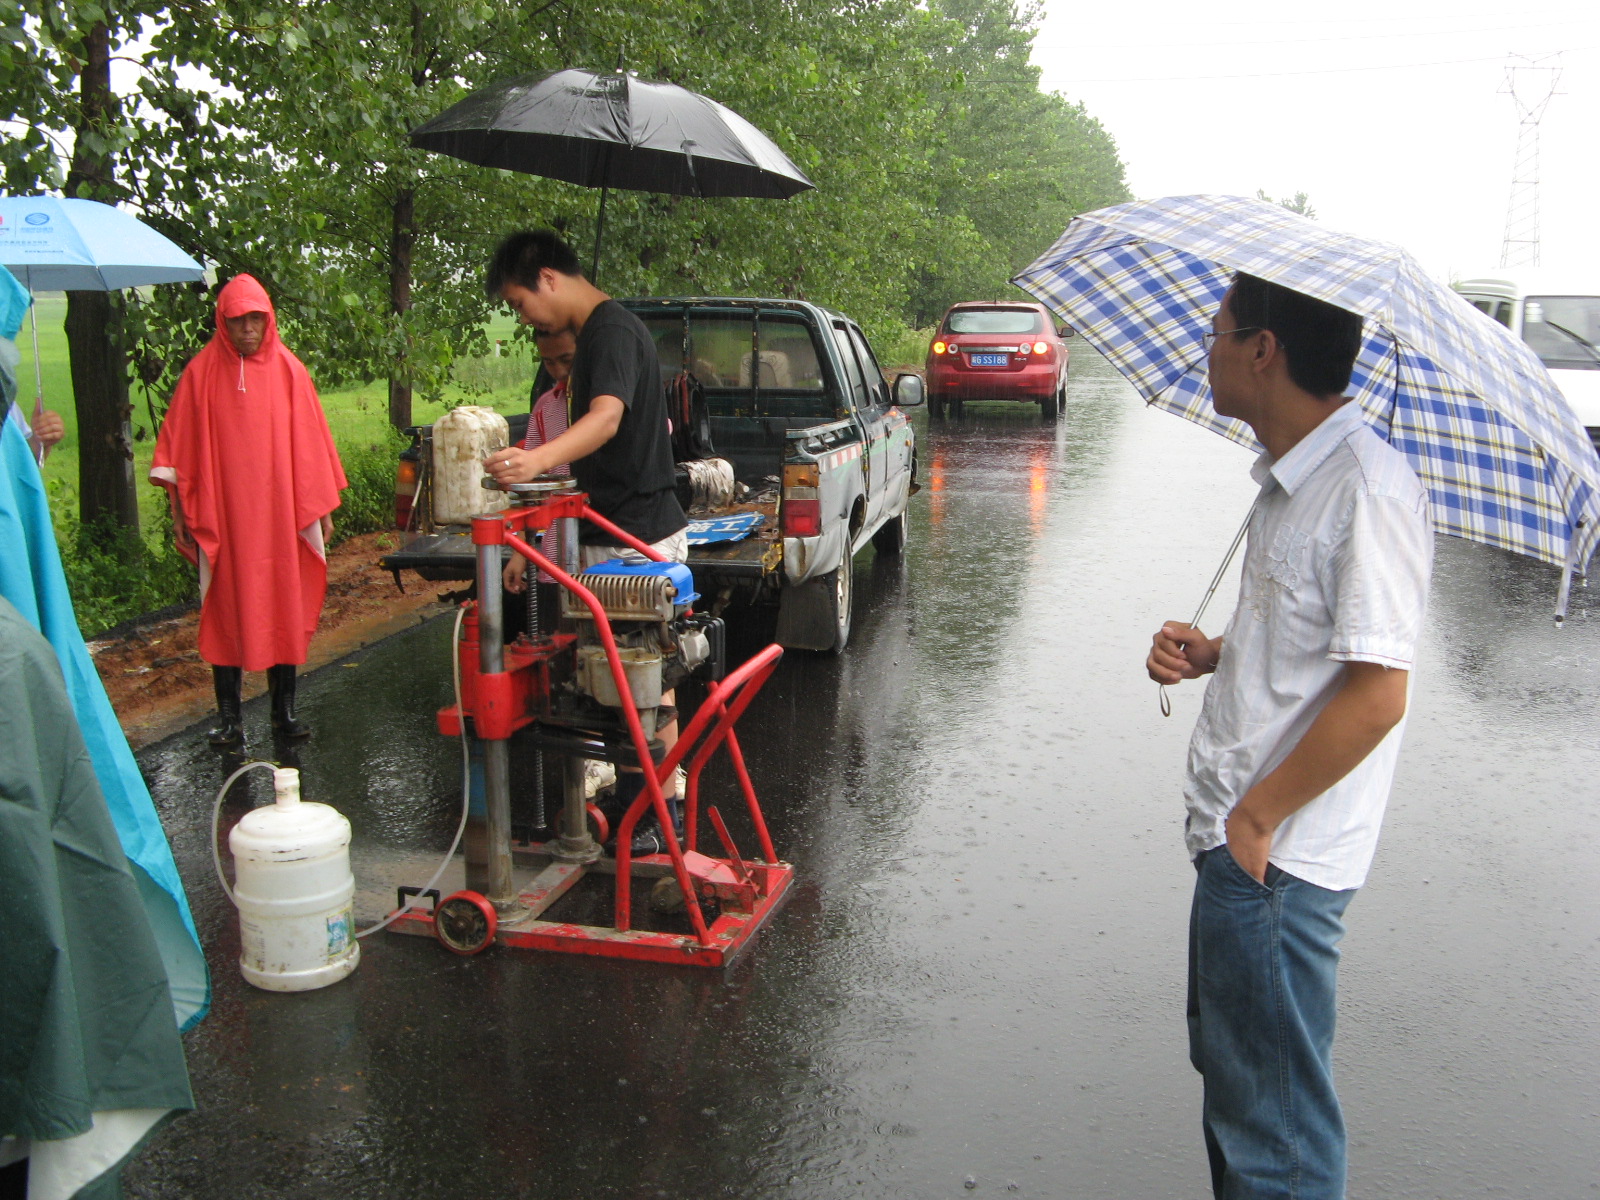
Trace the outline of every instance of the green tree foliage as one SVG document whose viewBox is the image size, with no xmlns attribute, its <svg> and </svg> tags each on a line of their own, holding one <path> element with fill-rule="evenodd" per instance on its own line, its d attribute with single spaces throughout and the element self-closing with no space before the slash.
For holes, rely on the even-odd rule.
<svg viewBox="0 0 1600 1200">
<path fill-rule="evenodd" d="M 1308 194 L 1303 191 L 1297 192 L 1294 196 L 1282 198 L 1275 200 L 1263 189 L 1258 189 L 1257 198 L 1268 203 L 1276 203 L 1291 212 L 1304 216 L 1309 219 L 1315 220 L 1317 216 L 1315 209 L 1310 203 Z"/>
<path fill-rule="evenodd" d="M 926 113 L 932 119 L 925 136 L 934 237 L 915 265 L 917 286 L 908 315 L 915 326 L 931 323 L 954 301 L 1015 297 L 1009 278 L 1048 247 L 1076 214 L 1130 199 L 1114 141 L 1082 105 L 1038 90 L 1039 70 L 1028 61 L 1039 12 L 1037 6 L 1020 10 L 1007 0 L 937 0 L 935 10 L 946 17 L 945 34 L 933 59 Z"/>
<path fill-rule="evenodd" d="M 117 53 L 138 60 L 140 72 L 106 143 L 123 164 L 117 196 L 224 276 L 248 269 L 274 293 L 286 338 L 324 385 L 389 378 L 392 420 L 403 422 L 412 386 L 434 392 L 459 356 L 483 353 L 481 267 L 496 239 L 513 228 L 546 223 L 564 232 L 588 262 L 599 195 L 574 185 L 480 168 L 409 148 L 408 131 L 479 86 L 523 72 L 616 65 L 712 95 L 766 131 L 818 185 L 788 202 L 611 193 L 598 283 L 613 294 L 734 293 L 808 297 L 852 313 L 880 338 L 929 321 L 954 300 L 1009 294 L 1008 277 L 1050 244 L 1076 212 L 1127 198 L 1113 140 L 1081 106 L 1040 91 L 1029 56 L 1036 14 L 1002 0 L 601 0 L 583 9 L 537 0 L 511 5 L 427 0 L 190 0 L 182 4 L 149 1 L 106 14 Z M 75 130 L 72 58 L 45 34 L 45 0 L 0 0 L 6 50 L 0 69 L 26 99 L 3 110 L 29 131 L 0 160 L 15 191 L 57 185 Z M 128 307 L 134 370 L 161 395 L 212 327 L 209 298 L 193 290 L 163 287 Z"/>
</svg>

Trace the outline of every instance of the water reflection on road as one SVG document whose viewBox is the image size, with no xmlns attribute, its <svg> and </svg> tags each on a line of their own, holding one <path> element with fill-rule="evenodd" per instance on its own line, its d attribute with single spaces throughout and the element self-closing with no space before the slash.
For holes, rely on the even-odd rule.
<svg viewBox="0 0 1600 1200">
<path fill-rule="evenodd" d="M 1181 982 L 1190 872 L 1182 853 L 1178 784 L 1199 690 L 1180 686 L 1165 720 L 1139 664 L 1159 620 L 1188 617 L 1250 500 L 1247 452 L 1140 404 L 1102 362 L 1078 350 L 1066 419 L 1047 427 L 1032 409 L 973 406 L 963 420 L 920 430 L 923 482 L 904 563 L 857 560 L 857 627 L 843 657 L 788 656 L 742 732 L 779 848 L 800 870 L 796 897 L 728 976 L 498 951 L 462 960 L 421 939 L 372 939 L 350 981 L 311 996 L 267 996 L 239 982 L 232 919 L 208 874 L 204 826 L 221 767 L 194 732 L 142 756 L 181 860 L 217 976 L 216 1010 L 188 1042 L 202 1111 L 175 1123 L 128 1173 L 130 1196 L 563 1197 L 1196 1197 L 1206 1192 L 1196 1081 L 1185 1060 Z M 1400 776 L 1372 881 L 1349 912 L 1338 1064 L 1352 1135 L 1352 1197 L 1577 1196 L 1595 1188 L 1600 910 L 1600 746 L 1600 611 L 1584 592 L 1563 631 L 1548 622 L 1554 572 L 1483 548 L 1441 540 L 1432 611 Z M 435 623 L 318 673 L 302 689 L 319 737 L 302 754 L 307 793 L 352 817 L 367 920 L 381 910 L 388 880 L 424 877 L 451 834 L 460 759 L 432 727 L 445 693 L 449 626 Z M 1206 626 L 1226 620 L 1233 583 L 1226 583 Z"/>
</svg>

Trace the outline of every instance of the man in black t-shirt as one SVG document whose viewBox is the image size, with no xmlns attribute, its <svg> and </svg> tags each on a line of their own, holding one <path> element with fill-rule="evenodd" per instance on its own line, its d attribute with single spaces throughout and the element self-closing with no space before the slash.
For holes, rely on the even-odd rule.
<svg viewBox="0 0 1600 1200">
<path fill-rule="evenodd" d="M 526 482 L 561 463 L 570 463 L 577 482 L 597 512 L 676 562 L 687 558 L 682 534 L 688 523 L 674 492 L 674 467 L 658 358 L 645 325 L 634 315 L 582 277 L 572 250 L 549 230 L 513 234 L 498 248 L 486 275 L 486 291 L 511 306 L 521 322 L 547 332 L 571 331 L 578 341 L 569 386 L 569 430 L 534 450 L 506 449 L 485 460 L 489 473 L 500 483 Z M 628 557 L 599 529 L 586 525 L 581 533 L 585 566 L 612 557 Z"/>
<path fill-rule="evenodd" d="M 687 520 L 676 497 L 669 428 L 658 357 L 646 326 L 634 315 L 582 277 L 576 255 L 555 233 L 542 230 L 515 233 L 500 243 L 484 279 L 488 296 L 504 300 L 523 322 L 543 332 L 571 331 L 577 347 L 568 387 L 570 424 L 566 431 L 533 450 L 511 448 L 495 452 L 484 461 L 489 474 L 502 484 L 526 482 L 562 463 L 569 463 L 575 480 L 597 512 L 668 559 L 682 563 L 687 557 Z M 614 558 L 643 562 L 637 551 L 610 543 L 606 533 L 585 523 L 580 535 L 583 568 Z M 641 821 L 631 846 L 634 855 L 660 853 L 667 849 L 662 831 L 649 819 Z M 678 738 L 674 694 L 663 693 L 659 736 L 669 750 Z M 639 771 L 619 770 L 616 801 L 624 809 L 637 797 L 644 781 Z M 663 788 L 677 834 L 682 837 L 681 807 L 671 780 Z"/>
</svg>

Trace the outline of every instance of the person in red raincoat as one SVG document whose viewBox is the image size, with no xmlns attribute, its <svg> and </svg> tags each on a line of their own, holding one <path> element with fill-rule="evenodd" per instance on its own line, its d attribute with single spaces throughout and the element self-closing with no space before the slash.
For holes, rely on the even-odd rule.
<svg viewBox="0 0 1600 1200">
<path fill-rule="evenodd" d="M 199 568 L 202 602 L 199 643 L 200 657 L 212 665 L 220 720 L 208 736 L 214 745 L 241 743 L 241 672 L 266 670 L 272 698 L 272 727 L 281 737 L 302 738 L 311 732 L 294 714 L 295 666 L 304 662 L 318 622 L 326 585 L 325 548 L 346 479 L 314 386 L 303 364 L 280 341 L 272 302 L 258 280 L 244 273 L 231 279 L 218 294 L 215 335 L 186 367 L 159 433 L 149 478 L 166 488 L 172 507 L 175 544 Z"/>
</svg>

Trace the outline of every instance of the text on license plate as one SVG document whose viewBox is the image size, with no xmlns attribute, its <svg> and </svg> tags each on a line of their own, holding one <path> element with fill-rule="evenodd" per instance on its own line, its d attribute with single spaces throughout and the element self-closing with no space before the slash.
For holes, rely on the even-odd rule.
<svg viewBox="0 0 1600 1200">
<path fill-rule="evenodd" d="M 973 353 L 970 358 L 973 366 L 1003 366 L 1007 364 L 1008 355 L 1000 353 Z"/>
</svg>

